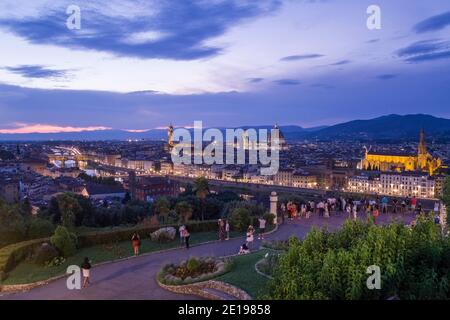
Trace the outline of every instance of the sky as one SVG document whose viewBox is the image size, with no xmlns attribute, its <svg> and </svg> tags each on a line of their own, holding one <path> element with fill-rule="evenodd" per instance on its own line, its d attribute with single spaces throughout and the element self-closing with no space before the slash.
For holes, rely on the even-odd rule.
<svg viewBox="0 0 450 320">
<path fill-rule="evenodd" d="M 205 126 L 214 127 L 279 124 L 309 127 L 334 124 L 355 119 L 366 119 L 393 113 L 400 114 L 423 113 L 450 118 L 450 0 L 211 0 L 111 0 L 107 1 L 45 0 L 0 0 L 0 133 L 63 132 L 112 129 L 143 130 L 166 126 L 171 123 L 177 126 L 191 126 L 195 120 L 202 120 Z M 368 7 L 374 4 L 380 8 L 381 29 L 367 28 Z M 66 27 L 74 5 L 80 9 L 80 29 Z"/>
</svg>

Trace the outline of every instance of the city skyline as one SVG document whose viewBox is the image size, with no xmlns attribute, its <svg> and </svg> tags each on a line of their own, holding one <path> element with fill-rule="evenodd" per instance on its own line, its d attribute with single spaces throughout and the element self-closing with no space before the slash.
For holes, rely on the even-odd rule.
<svg viewBox="0 0 450 320">
<path fill-rule="evenodd" d="M 381 11 L 381 30 L 369 30 L 366 25 L 368 1 L 261 1 L 255 2 L 224 0 L 211 2 L 195 1 L 184 3 L 157 1 L 110 1 L 107 6 L 94 1 L 81 5 L 81 30 L 68 30 L 66 25 L 68 1 L 53 2 L 42 0 L 31 3 L 7 1 L 0 5 L 0 40 L 3 44 L 0 68 L 0 129 L 4 132 L 39 132 L 99 130 L 108 128 L 126 130 L 147 130 L 173 123 L 184 127 L 200 119 L 209 127 L 273 124 L 296 125 L 311 127 L 334 124 L 356 119 L 368 119 L 387 114 L 405 114 L 426 113 L 448 118 L 450 55 L 448 37 L 450 33 L 450 5 L 442 0 L 424 4 L 419 1 L 378 1 Z"/>
</svg>

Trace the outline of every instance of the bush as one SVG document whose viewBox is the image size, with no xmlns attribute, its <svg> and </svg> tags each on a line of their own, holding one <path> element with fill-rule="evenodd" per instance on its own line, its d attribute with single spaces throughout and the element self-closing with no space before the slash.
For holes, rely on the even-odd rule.
<svg viewBox="0 0 450 320">
<path fill-rule="evenodd" d="M 424 217 L 420 216 L 415 226 L 409 227 L 401 223 L 377 226 L 369 222 L 347 221 L 342 229 L 332 233 L 325 230 L 313 229 L 302 242 L 292 237 L 287 252 L 281 256 L 273 280 L 269 285 L 269 292 L 265 299 L 296 299 L 359 300 L 386 299 L 397 295 L 401 300 L 450 299 L 450 290 L 448 286 L 448 275 L 450 271 L 450 238 L 442 236 L 438 227 L 434 224 L 433 217 Z M 366 282 L 368 278 L 367 268 L 373 265 L 380 266 L 382 274 L 382 286 L 380 290 L 371 290 L 367 288 Z"/>
<path fill-rule="evenodd" d="M 27 235 L 28 239 L 37 239 L 42 238 L 49 237 L 54 233 L 55 229 L 54 225 L 49 221 L 44 219 L 38 218 L 32 218 L 28 223 Z"/>
<path fill-rule="evenodd" d="M 231 270 L 232 266 L 232 260 L 228 259 L 225 260 L 221 259 L 216 259 L 208 257 L 204 257 L 200 258 L 191 258 L 187 261 L 182 261 L 179 265 L 169 264 L 164 266 L 159 272 L 157 277 L 159 282 L 169 285 L 184 285 L 208 280 L 219 276 Z"/>
<path fill-rule="evenodd" d="M 274 221 L 276 217 L 274 214 L 270 213 L 265 213 L 267 214 L 264 214 L 263 218 L 266 220 L 267 226 L 272 226 L 274 225 Z"/>
<path fill-rule="evenodd" d="M 142 239 L 151 237 L 151 234 L 162 227 L 157 225 L 153 226 L 149 226 L 145 225 L 132 228 L 120 228 L 112 231 L 100 232 L 94 232 L 83 234 L 78 236 L 78 246 L 81 248 L 110 243 L 115 242 L 129 241 L 131 238 L 133 233 L 138 232 Z M 213 220 L 211 221 L 206 221 L 190 222 L 186 224 L 190 233 L 200 232 L 217 231 L 217 220 Z M 178 228 L 177 223 L 172 225 L 166 225 L 166 227 L 171 227 Z"/>
<path fill-rule="evenodd" d="M 54 235 L 50 239 L 52 245 L 57 248 L 63 257 L 69 257 L 75 254 L 76 251 L 77 239 L 76 235 L 70 232 L 69 232 L 67 228 L 62 226 L 58 226 L 56 230 Z"/>
<path fill-rule="evenodd" d="M 48 243 L 43 243 L 36 251 L 34 254 L 34 259 L 33 259 L 35 263 L 42 266 L 46 265 L 57 257 L 59 256 L 58 250 L 54 247 Z"/>
<path fill-rule="evenodd" d="M 17 220 L 12 222 L 5 225 L 0 225 L 0 248 L 6 246 L 10 244 L 17 243 L 26 240 L 26 227 L 23 220 Z"/>
<path fill-rule="evenodd" d="M 4 280 L 7 276 L 7 273 L 13 269 L 21 262 L 27 258 L 44 242 L 48 241 L 50 239 L 39 239 L 27 241 L 22 242 L 10 245 L 1 249 L 0 250 L 0 280 Z"/>
<path fill-rule="evenodd" d="M 200 261 L 193 257 L 189 259 L 187 263 L 187 269 L 192 273 L 198 270 L 199 269 L 201 264 Z"/>
<path fill-rule="evenodd" d="M 230 219 L 230 223 L 234 230 L 243 231 L 247 230 L 248 226 L 251 224 L 250 211 L 244 208 L 236 208 L 232 213 Z"/>
</svg>

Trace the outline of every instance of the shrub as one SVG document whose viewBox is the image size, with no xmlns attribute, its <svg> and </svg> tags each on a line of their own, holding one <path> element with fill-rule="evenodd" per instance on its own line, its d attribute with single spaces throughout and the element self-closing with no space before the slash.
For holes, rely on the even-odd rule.
<svg viewBox="0 0 450 320">
<path fill-rule="evenodd" d="M 200 261 L 193 257 L 189 259 L 187 263 L 187 267 L 188 271 L 192 273 L 198 270 L 199 269 L 201 264 Z"/>
<path fill-rule="evenodd" d="M 184 285 L 208 280 L 219 276 L 229 271 L 232 267 L 232 261 L 228 259 L 227 260 L 210 258 L 208 257 L 204 257 L 200 258 L 191 258 L 187 261 L 183 261 L 178 265 L 170 264 L 163 267 L 158 274 L 158 281 L 170 285 Z"/>
<path fill-rule="evenodd" d="M 276 217 L 274 214 L 267 212 L 269 213 L 265 213 L 263 217 L 266 220 L 267 226 L 271 226 L 274 225 L 274 221 Z"/>
<path fill-rule="evenodd" d="M 262 298 L 269 299 L 303 299 L 359 300 L 384 299 L 397 295 L 401 300 L 450 299 L 450 291 L 447 285 L 450 268 L 449 250 L 450 246 L 450 238 L 441 236 L 439 228 L 434 224 L 433 217 L 419 217 L 417 223 L 411 227 L 400 224 L 377 226 L 369 222 L 348 221 L 341 230 L 331 233 L 324 229 L 320 230 L 313 229 L 302 242 L 294 238 L 289 241 L 289 250 L 280 257 L 273 280 L 269 285 L 268 295 Z M 383 280 L 381 290 L 371 290 L 367 288 L 367 268 L 372 265 L 380 266 Z"/>
<path fill-rule="evenodd" d="M 0 280 L 3 280 L 7 277 L 7 273 L 13 269 L 21 262 L 27 258 L 44 242 L 48 241 L 50 239 L 39 239 L 27 241 L 22 242 L 10 245 L 1 249 L 0 250 Z"/>
<path fill-rule="evenodd" d="M 54 259 L 59 256 L 57 249 L 48 243 L 44 243 L 35 251 L 34 256 L 34 262 L 39 265 L 45 265 L 52 261 Z"/>
<path fill-rule="evenodd" d="M 54 232 L 55 228 L 53 224 L 49 221 L 44 219 L 38 218 L 32 218 L 28 223 L 27 237 L 30 239 L 36 239 L 43 238 L 51 236 Z"/>
<path fill-rule="evenodd" d="M 247 230 L 248 226 L 251 224 L 250 211 L 244 208 L 236 208 L 232 213 L 230 219 L 230 223 L 234 230 L 243 231 Z"/>
<path fill-rule="evenodd" d="M 82 248 L 97 245 L 106 244 L 114 242 L 129 241 L 134 232 L 140 233 L 141 239 L 151 237 L 151 234 L 161 228 L 159 225 L 151 226 L 144 225 L 142 226 L 131 228 L 120 228 L 110 231 L 86 233 L 78 236 L 78 246 Z M 200 232 L 215 231 L 217 230 L 217 220 L 213 220 L 211 221 L 204 221 L 190 222 L 186 224 L 190 233 Z M 178 225 L 175 224 L 171 225 L 166 225 L 166 227 L 171 227 L 178 228 Z"/>
<path fill-rule="evenodd" d="M 22 241 L 27 238 L 26 237 L 26 228 L 24 223 L 23 220 L 19 219 L 17 220 L 12 222 L 4 225 L 0 225 L 0 247 L 2 247 L 13 243 L 17 243 Z"/>
<path fill-rule="evenodd" d="M 51 244 L 56 247 L 63 257 L 69 257 L 75 254 L 76 250 L 77 238 L 75 234 L 69 232 L 67 228 L 62 226 L 58 226 L 54 234 L 51 238 Z"/>
</svg>

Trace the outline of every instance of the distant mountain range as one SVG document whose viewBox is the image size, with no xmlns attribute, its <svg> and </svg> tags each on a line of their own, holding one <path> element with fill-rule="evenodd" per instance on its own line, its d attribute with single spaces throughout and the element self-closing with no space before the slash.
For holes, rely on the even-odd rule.
<svg viewBox="0 0 450 320">
<path fill-rule="evenodd" d="M 331 126 L 325 126 L 310 128 L 304 128 L 292 125 L 288 126 L 279 126 L 287 140 L 309 139 L 330 140 L 335 139 L 339 140 L 344 139 L 372 140 L 381 139 L 417 139 L 420 129 L 423 128 L 428 136 L 435 138 L 450 138 L 450 119 L 438 118 L 427 114 L 399 115 L 392 114 L 368 120 L 355 120 Z M 149 140 L 163 140 L 167 139 L 167 129 L 152 129 L 144 132 L 130 132 L 122 130 L 107 130 L 59 133 L 40 133 L 18 134 L 0 134 L 0 141 L 46 141 L 51 140 L 55 141 L 62 140 L 140 140 L 144 139 Z M 251 128 L 260 129 L 265 128 L 271 130 L 272 126 L 252 126 Z M 244 126 L 243 129 L 250 128 L 250 126 Z"/>
</svg>

